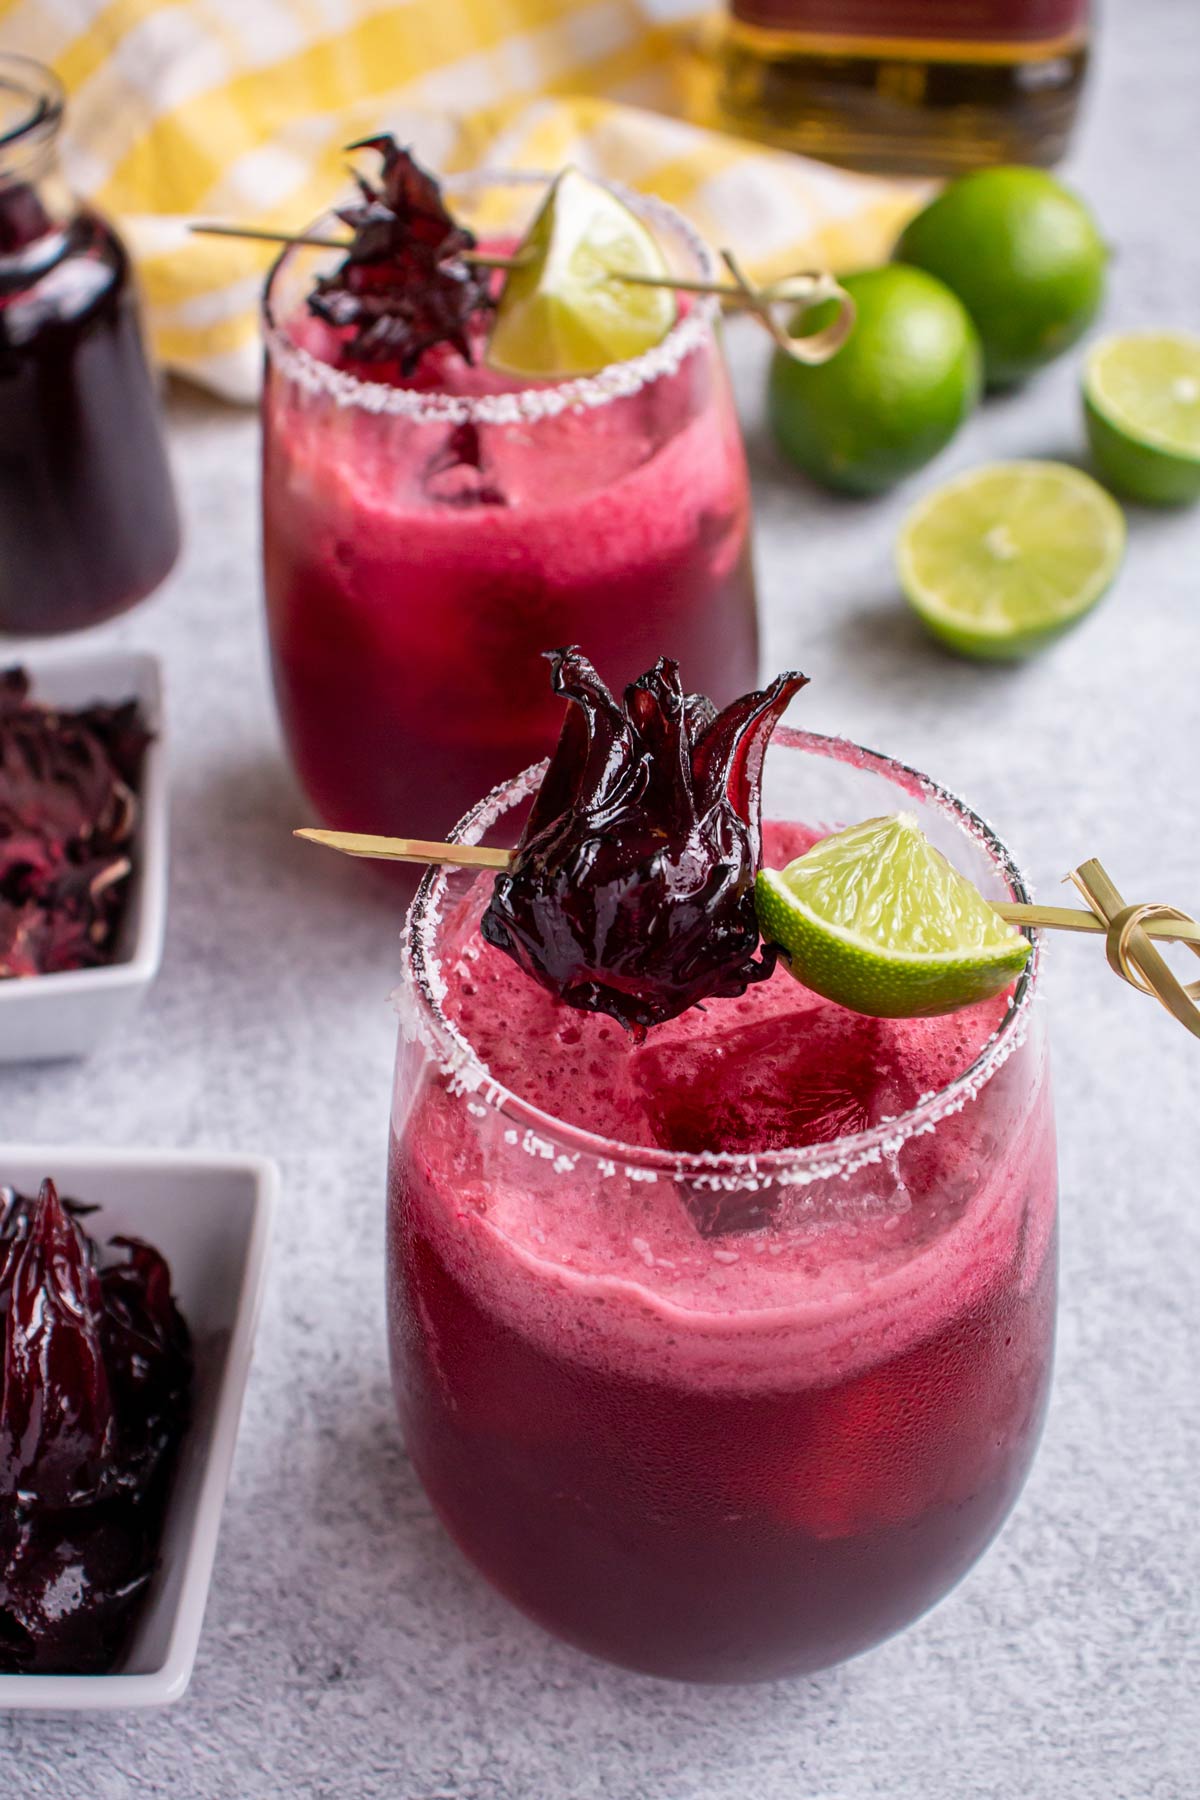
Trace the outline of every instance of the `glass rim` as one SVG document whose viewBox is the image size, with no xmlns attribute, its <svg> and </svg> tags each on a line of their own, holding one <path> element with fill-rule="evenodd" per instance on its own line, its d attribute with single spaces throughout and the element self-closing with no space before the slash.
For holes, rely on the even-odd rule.
<svg viewBox="0 0 1200 1800">
<path fill-rule="evenodd" d="M 0 153 L 18 145 L 34 144 L 53 137 L 61 124 L 66 104 L 65 88 L 59 77 L 50 67 L 34 58 L 17 52 L 0 52 L 0 92 L 14 95 L 29 105 L 27 113 L 6 129 L 0 130 Z"/>
<path fill-rule="evenodd" d="M 270 363 L 311 393 L 323 395 L 343 407 L 356 406 L 368 413 L 404 417 L 416 423 L 528 424 L 572 408 L 601 406 L 631 395 L 677 370 L 690 355 L 710 341 L 720 306 L 713 296 L 698 296 L 660 342 L 635 357 L 609 365 L 594 374 L 533 383 L 497 393 L 470 396 L 407 388 L 365 379 L 333 366 L 296 343 L 272 310 L 272 291 L 278 276 L 304 246 L 287 245 L 272 262 L 262 289 L 261 314 L 264 342 Z M 602 184 L 647 222 L 659 224 L 682 241 L 695 259 L 700 279 L 714 280 L 720 271 L 716 256 L 693 225 L 669 203 L 607 180 Z M 445 177 L 446 191 L 470 192 L 495 187 L 545 187 L 555 178 L 548 171 L 498 168 Z M 327 211 L 307 229 L 316 234 L 335 214 Z"/>
<path fill-rule="evenodd" d="M 846 1176 L 896 1153 L 908 1140 L 964 1108 L 1024 1042 L 1030 1011 L 1038 988 L 1042 949 L 1038 933 L 1003 1019 L 965 1071 L 902 1112 L 869 1128 L 819 1144 L 756 1152 L 681 1152 L 609 1138 L 557 1117 L 498 1082 L 440 1002 L 444 989 L 436 943 L 448 869 L 433 864 L 426 870 L 407 914 L 401 937 L 406 988 L 396 989 L 403 1029 L 409 991 L 416 1001 L 418 1034 L 459 1087 L 489 1109 L 568 1150 L 667 1175 L 700 1188 L 726 1192 L 753 1185 L 790 1185 Z M 899 785 L 916 783 L 922 798 L 935 804 L 985 850 L 1016 901 L 1030 903 L 1032 891 L 1010 850 L 991 825 L 950 790 L 905 763 L 842 738 L 780 726 L 771 744 L 867 768 Z M 448 835 L 451 842 L 476 843 L 511 807 L 535 791 L 549 763 L 544 761 L 490 791 Z"/>
</svg>

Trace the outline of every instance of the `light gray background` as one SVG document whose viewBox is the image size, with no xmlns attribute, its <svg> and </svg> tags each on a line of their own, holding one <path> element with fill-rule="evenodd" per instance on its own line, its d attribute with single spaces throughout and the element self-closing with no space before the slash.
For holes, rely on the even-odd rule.
<svg viewBox="0 0 1200 1800">
<path fill-rule="evenodd" d="M 286 1185 L 269 1289 L 195 1680 L 176 1710 L 136 1718 L 0 1719 L 0 1795 L 99 1800 L 158 1794 L 200 1800 L 850 1800 L 1180 1800 L 1200 1792 L 1200 1666 L 1195 1635 L 1200 1389 L 1196 1293 L 1200 1272 L 1200 1045 L 1108 974 L 1095 944 L 1057 941 L 1048 986 L 1060 1109 L 1064 1208 L 1063 1316 L 1055 1393 L 1040 1459 L 1014 1519 L 977 1571 L 929 1619 L 873 1655 L 816 1679 L 755 1689 L 695 1690 L 620 1674 L 558 1646 L 489 1592 L 437 1529 L 397 1441 L 385 1366 L 380 1243 L 398 917 L 353 867 L 292 844 L 286 833 L 306 815 L 280 754 L 269 693 L 258 593 L 256 420 L 184 392 L 172 397 L 173 441 L 189 535 L 184 561 L 159 598 L 93 640 L 155 648 L 167 661 L 172 742 L 173 868 L 166 962 L 151 1001 L 124 1043 L 89 1064 L 0 1073 L 0 1139 L 239 1148 L 279 1157 Z M 964 793 L 1007 834 L 1048 898 L 1073 862 L 1100 853 L 1130 898 L 1166 898 L 1200 911 L 1196 716 L 1200 677 L 1200 516 L 1131 514 L 1128 562 L 1115 593 L 1069 641 L 1027 669 L 988 671 L 948 659 L 926 642 L 897 599 L 889 550 L 913 494 L 958 468 L 997 456 L 1080 453 L 1075 356 L 1019 396 L 988 404 L 930 476 L 875 504 L 839 502 L 812 492 L 778 463 L 759 423 L 763 354 L 749 327 L 730 334 L 755 475 L 767 667 L 798 664 L 814 678 L 795 716 L 894 752 Z M 1108 326 L 1199 322 L 1200 36 L 1194 0 L 1124 0 L 1107 8 L 1098 78 L 1070 170 L 1116 245 Z"/>
</svg>

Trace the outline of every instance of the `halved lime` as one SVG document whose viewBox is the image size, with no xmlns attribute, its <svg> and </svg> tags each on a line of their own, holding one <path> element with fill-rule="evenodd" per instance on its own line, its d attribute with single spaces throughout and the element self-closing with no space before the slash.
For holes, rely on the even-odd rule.
<svg viewBox="0 0 1200 1800">
<path fill-rule="evenodd" d="M 1073 467 L 1049 461 L 1022 461 L 984 466 L 948 482 L 918 504 L 903 524 L 897 548 L 898 572 L 906 596 L 931 633 L 956 651 L 980 659 L 1014 659 L 1034 653 L 1080 620 L 1108 589 L 1119 567 L 1125 544 L 1125 522 L 1120 508 L 1097 482 Z"/>
<path fill-rule="evenodd" d="M 613 280 L 613 272 L 669 279 L 670 271 L 658 243 L 643 222 L 610 191 L 571 167 L 559 173 L 515 255 L 519 265 L 511 270 L 504 283 L 490 337 L 487 361 L 498 370 L 532 378 L 584 375 L 643 353 L 661 340 L 675 323 L 678 307 L 673 288 Z"/>
<path fill-rule="evenodd" d="M 1088 432 L 1094 459 L 1104 479 L 1120 492 L 1136 500 L 1155 505 L 1187 504 L 1200 498 L 1200 337 L 1182 332 L 1147 331 L 1126 334 L 1102 341 L 1088 354 L 1083 377 L 1083 393 Z"/>
<path fill-rule="evenodd" d="M 782 947 L 792 973 L 807 987 L 849 1009 L 875 1017 L 927 1017 L 957 1010 L 1003 992 L 1020 973 L 1030 952 L 1030 942 L 990 906 L 976 888 L 931 845 L 911 812 L 869 820 L 830 835 L 782 870 L 761 870 L 756 881 L 756 906 L 762 934 Z"/>
</svg>

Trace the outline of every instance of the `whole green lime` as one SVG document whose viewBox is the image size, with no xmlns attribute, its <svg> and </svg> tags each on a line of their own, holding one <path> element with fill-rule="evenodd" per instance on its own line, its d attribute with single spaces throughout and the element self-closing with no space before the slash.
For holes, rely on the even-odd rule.
<svg viewBox="0 0 1200 1800">
<path fill-rule="evenodd" d="M 865 495 L 882 491 L 924 465 L 947 444 L 980 397 L 981 359 L 976 333 L 963 306 L 941 282 L 923 271 L 896 264 L 844 278 L 843 285 L 856 303 L 856 320 L 850 339 L 826 364 L 804 365 L 777 349 L 771 368 L 768 400 L 771 425 L 784 454 L 817 480 L 834 489 Z M 835 315 L 835 303 L 829 302 L 800 316 L 789 329 L 797 338 L 820 330 Z"/>
<path fill-rule="evenodd" d="M 973 318 L 983 347 L 987 385 L 1001 388 L 1020 382 L 1076 342 L 1096 315 L 1104 294 L 1107 250 L 1090 211 L 1083 202 L 1044 170 L 1014 166 L 980 170 L 953 181 L 907 225 L 894 251 L 898 262 L 918 266 L 939 277 L 956 293 Z"/>
</svg>

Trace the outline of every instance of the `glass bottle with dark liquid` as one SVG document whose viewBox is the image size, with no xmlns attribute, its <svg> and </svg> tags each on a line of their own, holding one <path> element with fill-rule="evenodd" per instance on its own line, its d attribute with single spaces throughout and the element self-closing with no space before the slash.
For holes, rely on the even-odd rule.
<svg viewBox="0 0 1200 1800">
<path fill-rule="evenodd" d="M 179 552 L 179 528 L 153 378 L 144 348 L 128 252 L 105 221 L 70 198 L 56 170 L 56 141 L 63 114 L 63 95 L 53 74 L 28 58 L 0 55 L 0 633 L 47 634 L 87 627 L 125 610 L 161 584 Z"/>
</svg>

